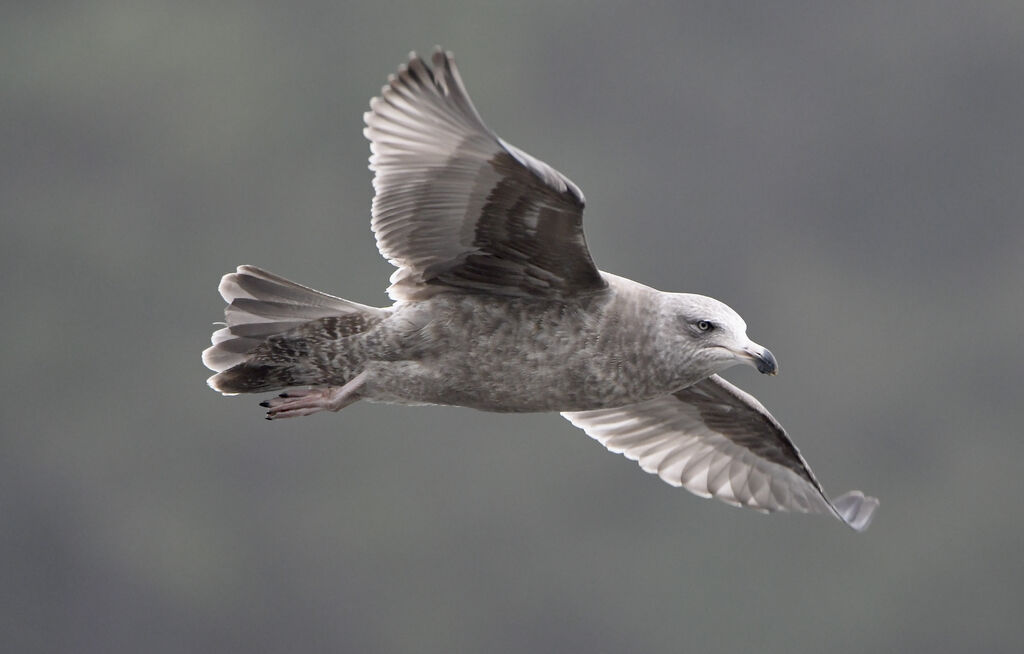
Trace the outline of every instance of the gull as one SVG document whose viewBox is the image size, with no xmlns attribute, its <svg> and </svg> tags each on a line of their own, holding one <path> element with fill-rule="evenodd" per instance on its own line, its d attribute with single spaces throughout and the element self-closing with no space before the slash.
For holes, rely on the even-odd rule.
<svg viewBox="0 0 1024 654">
<path fill-rule="evenodd" d="M 202 362 L 216 373 L 207 383 L 222 394 L 284 392 L 261 403 L 269 420 L 340 410 L 359 400 L 410 405 L 451 405 L 496 412 L 557 412 L 609 449 L 639 463 L 642 469 L 695 494 L 763 512 L 784 511 L 830 514 L 859 532 L 869 525 L 879 501 L 854 490 L 831 501 L 780 423 L 754 398 L 718 375 L 738 363 L 775 376 L 779 366 L 771 351 L 747 338 L 745 321 L 726 304 L 704 295 L 664 292 L 596 268 L 582 232 L 583 192 L 563 174 L 500 138 L 485 125 L 470 99 L 451 54 L 438 48 L 429 63 L 414 53 L 390 78 L 364 117 L 374 188 L 371 225 L 379 252 L 396 267 L 387 292 L 395 303 L 380 309 L 316 291 L 251 265 L 223 276 L 218 290 L 227 303 L 224 327 L 214 332 Z"/>
</svg>

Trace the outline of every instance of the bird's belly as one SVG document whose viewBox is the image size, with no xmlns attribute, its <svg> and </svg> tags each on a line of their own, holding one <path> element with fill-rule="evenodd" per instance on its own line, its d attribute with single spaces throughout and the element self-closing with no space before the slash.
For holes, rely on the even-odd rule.
<svg viewBox="0 0 1024 654">
<path fill-rule="evenodd" d="M 592 356 L 585 359 L 567 355 L 510 353 L 478 352 L 468 351 L 414 361 L 391 362 L 373 366 L 366 399 L 403 404 L 436 404 L 462 406 L 488 411 L 507 412 L 578 411 L 628 404 L 658 395 L 665 391 L 630 375 L 613 357 L 598 361 Z"/>
<path fill-rule="evenodd" d="M 651 369 L 652 358 L 644 349 L 652 346 L 643 329 L 624 330 L 606 316 L 604 298 L 591 302 L 588 306 L 473 296 L 440 297 L 428 303 L 403 306 L 386 326 L 395 356 L 373 361 L 364 397 L 371 400 L 413 404 L 440 404 L 464 406 L 491 411 L 522 412 L 585 410 L 624 405 L 667 392 L 660 371 Z"/>
</svg>

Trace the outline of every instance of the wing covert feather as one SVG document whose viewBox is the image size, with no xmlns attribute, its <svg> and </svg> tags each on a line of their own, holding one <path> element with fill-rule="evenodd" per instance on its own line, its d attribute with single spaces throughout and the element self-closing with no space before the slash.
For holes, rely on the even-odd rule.
<svg viewBox="0 0 1024 654">
<path fill-rule="evenodd" d="M 364 132 L 371 143 L 370 167 L 375 174 L 371 225 L 381 254 L 399 269 L 392 276 L 389 292 L 394 299 L 421 299 L 441 291 L 481 292 L 517 296 L 561 297 L 602 290 L 606 285 L 588 253 L 582 228 L 583 195 L 575 184 L 549 166 L 499 138 L 485 126 L 466 91 L 451 54 L 438 50 L 433 54 L 432 67 L 414 53 L 371 102 Z"/>
<path fill-rule="evenodd" d="M 562 413 L 568 420 L 609 449 L 639 463 L 644 471 L 658 475 L 669 484 L 682 487 L 702 497 L 712 497 L 733 505 L 750 507 L 764 512 L 781 511 L 831 514 L 858 531 L 867 528 L 878 505 L 878 500 L 853 490 L 831 502 L 806 462 L 781 426 L 755 398 L 716 375 L 674 393 L 643 402 L 617 408 Z"/>
</svg>

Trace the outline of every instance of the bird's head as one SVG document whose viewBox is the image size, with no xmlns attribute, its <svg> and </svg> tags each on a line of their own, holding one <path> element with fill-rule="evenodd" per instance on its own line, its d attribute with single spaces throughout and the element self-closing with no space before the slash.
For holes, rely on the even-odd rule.
<svg viewBox="0 0 1024 654">
<path fill-rule="evenodd" d="M 675 293 L 667 295 L 662 318 L 672 323 L 675 344 L 687 358 L 687 367 L 709 375 L 718 373 L 737 364 L 748 364 L 764 374 L 777 375 L 778 366 L 774 355 L 766 348 L 752 341 L 746 334 L 746 323 L 735 311 L 725 304 L 712 298 L 694 294 Z"/>
</svg>

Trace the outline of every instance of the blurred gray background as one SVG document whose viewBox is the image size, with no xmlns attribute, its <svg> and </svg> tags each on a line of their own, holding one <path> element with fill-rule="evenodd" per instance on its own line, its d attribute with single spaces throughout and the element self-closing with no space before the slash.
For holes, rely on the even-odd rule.
<svg viewBox="0 0 1024 654">
<path fill-rule="evenodd" d="M 607 652 L 644 651 L 1017 652 L 1024 648 L 1021 368 L 1024 358 L 1024 4 L 1018 2 L 824 3 L 344 2 L 246 3 L 100 2 L 6 4 L 0 12 L 0 187 L 4 398 L 0 481 L 0 648 L 8 652 L 273 652 Z M 772 408 L 833 494 L 857 487 L 883 499 L 875 525 L 860 536 L 821 516 L 761 515 L 692 497 L 614 456 L 556 415 L 491 415 L 467 410 L 358 404 L 339 413 L 268 424 L 254 397 L 223 398 L 208 390 L 199 356 L 223 307 L 215 289 L 220 275 L 245 262 L 360 302 L 382 305 L 390 266 L 377 255 L 367 221 L 372 190 L 360 115 L 410 49 L 429 50 L 437 42 L 455 51 L 470 92 L 486 121 L 506 139 L 562 170 L 585 190 L 590 247 L 600 267 L 665 289 L 706 293 L 732 304 L 782 363 L 777 379 L 739 368 L 727 375 Z"/>
</svg>

